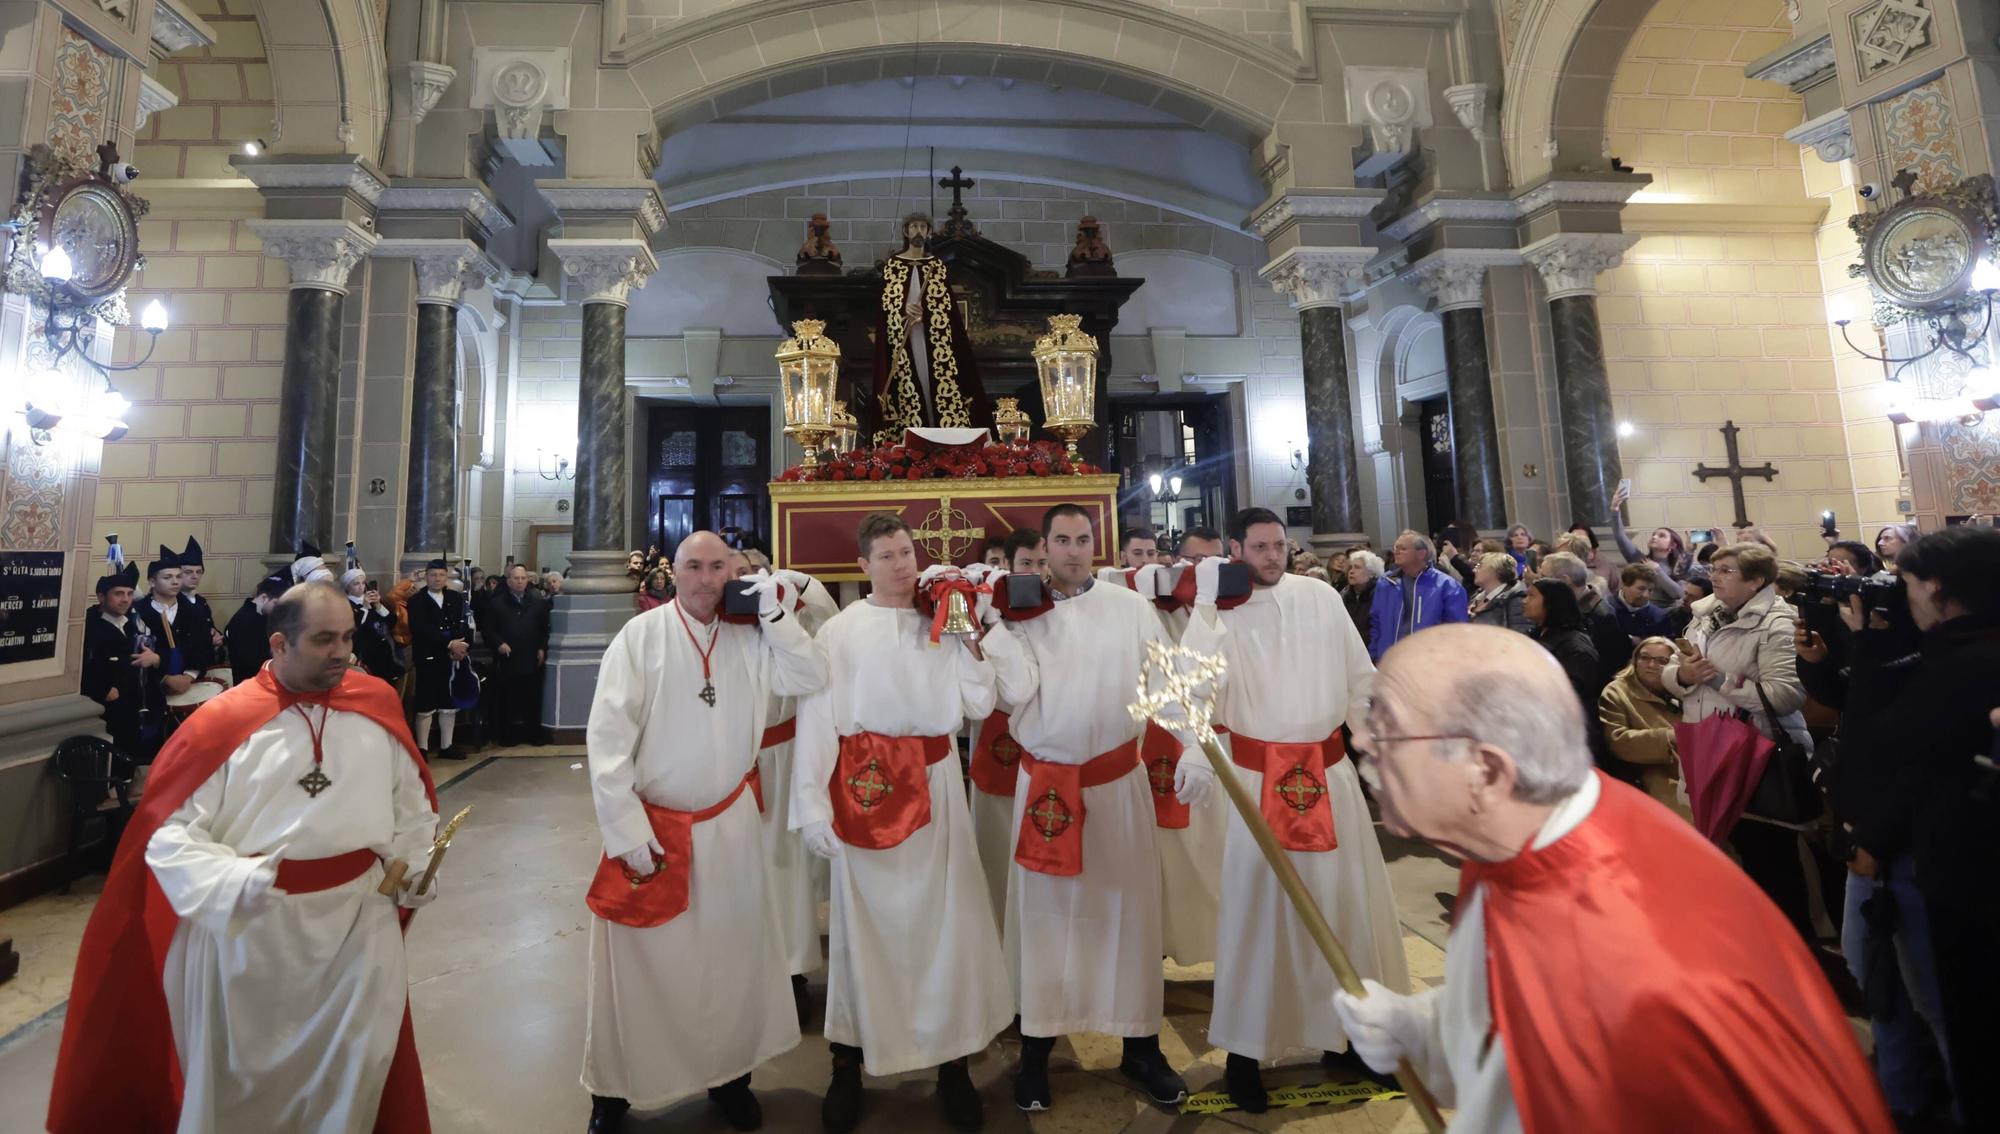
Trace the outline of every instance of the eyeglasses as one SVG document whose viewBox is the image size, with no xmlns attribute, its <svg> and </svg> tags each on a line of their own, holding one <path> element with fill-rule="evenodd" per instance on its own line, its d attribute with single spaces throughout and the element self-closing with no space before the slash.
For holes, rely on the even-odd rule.
<svg viewBox="0 0 2000 1134">
<path fill-rule="evenodd" d="M 1371 752 L 1354 743 L 1349 746 L 1353 755 L 1362 760 L 1380 760 L 1388 744 L 1409 742 L 1453 740 L 1474 741 L 1478 738 L 1466 734 L 1398 735 L 1375 735 L 1370 738 L 1377 746 L 1376 751 Z"/>
<path fill-rule="evenodd" d="M 1671 660 L 1671 656 L 1662 656 L 1640 655 L 1634 661 L 1646 664 L 1663 666 Z"/>
<path fill-rule="evenodd" d="M 1708 572 L 1712 578 L 1719 577 L 1741 576 L 1741 572 L 1738 567 L 1726 565 L 1711 565 Z"/>
</svg>

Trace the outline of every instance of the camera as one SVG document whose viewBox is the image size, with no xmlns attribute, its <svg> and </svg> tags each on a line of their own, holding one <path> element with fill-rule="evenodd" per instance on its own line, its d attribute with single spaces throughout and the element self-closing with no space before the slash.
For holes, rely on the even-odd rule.
<svg viewBox="0 0 2000 1134">
<path fill-rule="evenodd" d="M 1860 596 L 1865 609 L 1889 615 L 1893 621 L 1899 617 L 1907 617 L 1907 595 L 1902 578 L 1885 571 L 1868 576 L 1843 575 L 1817 571 L 1806 571 L 1806 585 L 1800 591 L 1801 598 L 1807 601 L 1844 605 L 1851 596 Z"/>
<path fill-rule="evenodd" d="M 1860 185 L 1857 192 L 1861 199 L 1871 201 L 1879 199 L 1883 192 L 1882 187 L 1877 183 L 1870 182 Z"/>
<path fill-rule="evenodd" d="M 140 174 L 138 168 L 130 163 L 117 162 L 111 164 L 108 168 L 110 179 L 117 184 L 125 184 L 137 179 Z"/>
</svg>

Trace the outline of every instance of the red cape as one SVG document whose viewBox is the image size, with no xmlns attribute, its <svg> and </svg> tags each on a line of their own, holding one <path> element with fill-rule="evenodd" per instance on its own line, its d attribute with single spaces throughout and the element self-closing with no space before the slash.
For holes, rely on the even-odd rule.
<svg viewBox="0 0 2000 1134">
<path fill-rule="evenodd" d="M 124 832 L 105 885 L 82 940 L 51 1092 L 48 1128 L 53 1134 L 171 1133 L 177 1126 L 183 1086 L 162 980 L 164 960 L 179 922 L 143 858 L 151 836 L 253 733 L 294 702 L 305 701 L 370 718 L 399 740 L 417 766 L 433 809 L 437 800 L 429 771 L 418 752 L 393 689 L 379 679 L 351 669 L 336 688 L 324 696 L 298 696 L 280 688 L 268 668 L 210 701 L 182 724 L 155 760 L 143 799 Z M 429 1134 L 427 1106 L 407 1005 L 376 1124 L 377 1134 Z"/>
<path fill-rule="evenodd" d="M 1894 1134 L 1886 1106 L 1837 1001 L 1797 933 L 1741 870 L 1666 807 L 1600 773 L 1601 801 L 1582 825 L 1554 844 L 1501 863 L 1466 864 L 1461 878 L 1460 902 L 1482 882 L 1489 986 L 1496 1031 L 1505 1046 L 1510 1084 L 1525 1130 L 1532 1134 L 1591 1131 L 1649 1134 L 1731 1131 Z"/>
</svg>

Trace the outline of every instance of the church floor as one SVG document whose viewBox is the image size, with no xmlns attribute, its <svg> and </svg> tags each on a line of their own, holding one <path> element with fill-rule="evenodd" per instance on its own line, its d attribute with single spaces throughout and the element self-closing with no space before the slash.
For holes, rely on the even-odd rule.
<svg viewBox="0 0 2000 1134">
<path fill-rule="evenodd" d="M 439 903 L 414 919 L 409 937 L 413 1012 L 426 1075 L 434 1130 L 441 1134 L 567 1134 L 584 1128 L 590 1101 L 578 1083 L 583 1037 L 587 929 L 580 892 L 600 846 L 585 775 L 577 755 L 531 757 L 520 749 L 506 759 L 468 762 L 440 792 L 445 813 L 476 804 L 452 851 Z M 1406 1103 L 1396 1099 L 1271 1111 L 1264 1115 L 1171 1115 L 1151 1106 L 1117 1075 L 1118 1040 L 1090 1034 L 1063 1040 L 1051 1061 L 1057 1109 L 1031 1118 L 1013 1110 L 1008 1092 L 1019 1043 L 1005 1037 L 974 1060 L 972 1070 L 986 1100 L 988 1131 L 1045 1134 L 1214 1134 L 1243 1129 L 1291 1134 L 1400 1134 L 1422 1129 Z M 39 1132 L 61 1027 L 61 1007 L 84 917 L 102 879 L 89 879 L 70 898 L 43 898 L 0 914 L 0 936 L 13 935 L 24 956 L 23 973 L 0 992 L 0 1134 Z M 1414 979 L 1433 984 L 1442 978 L 1443 909 L 1455 887 L 1456 869 L 1427 852 L 1385 839 Z M 756 1071 L 768 1131 L 814 1133 L 829 1061 L 825 1041 L 812 1031 L 799 1047 Z M 1223 1053 L 1207 1046 L 1205 1032 L 1211 987 L 1205 969 L 1170 971 L 1163 1049 L 1197 1092 L 1220 1087 Z M 860 1133 L 928 1134 L 948 1130 L 936 1109 L 928 1072 L 892 1079 L 867 1079 L 867 1112 Z M 626 1127 L 635 1134 L 718 1134 L 729 1129 L 702 1098 L 660 1112 L 633 1115 Z M 1321 1083 L 1349 1076 L 1306 1063 L 1266 1072 L 1268 1086 Z"/>
</svg>

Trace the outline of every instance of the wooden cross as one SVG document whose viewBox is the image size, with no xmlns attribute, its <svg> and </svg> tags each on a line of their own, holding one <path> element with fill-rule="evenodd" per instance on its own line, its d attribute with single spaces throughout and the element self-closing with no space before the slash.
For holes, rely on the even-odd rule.
<svg viewBox="0 0 2000 1134">
<path fill-rule="evenodd" d="M 866 811 L 893 792 L 893 786 L 882 777 L 875 761 L 871 761 L 859 776 L 850 777 L 846 782 L 850 792 Z"/>
<path fill-rule="evenodd" d="M 1748 517 L 1743 483 L 1746 478 L 1755 477 L 1772 481 L 1779 473 L 1770 463 L 1754 467 L 1742 465 L 1738 444 L 1739 428 L 1729 419 L 1721 429 L 1725 439 L 1728 464 L 1722 469 L 1700 464 L 1693 471 L 1693 475 L 1704 482 L 1713 477 L 1725 477 L 1730 480 L 1735 508 L 1735 527 L 1748 529 L 1753 524 Z"/>
<path fill-rule="evenodd" d="M 939 187 L 950 189 L 953 193 L 952 213 L 963 213 L 961 191 L 976 186 L 977 182 L 973 179 L 963 177 L 961 167 L 955 165 L 950 171 L 951 176 L 938 182 Z"/>
<path fill-rule="evenodd" d="M 1299 812 L 1309 811 L 1327 790 L 1301 765 L 1296 766 L 1281 779 L 1277 792 L 1288 806 Z"/>
</svg>

